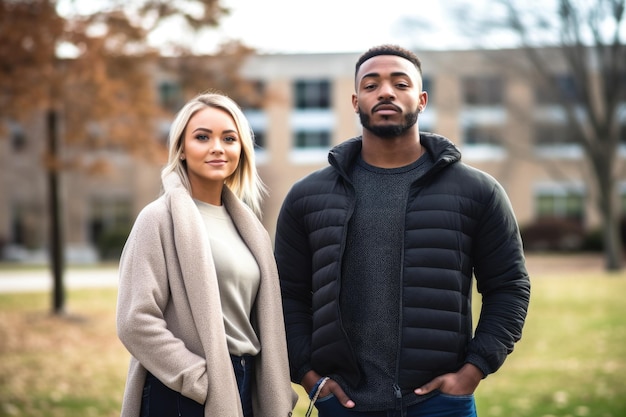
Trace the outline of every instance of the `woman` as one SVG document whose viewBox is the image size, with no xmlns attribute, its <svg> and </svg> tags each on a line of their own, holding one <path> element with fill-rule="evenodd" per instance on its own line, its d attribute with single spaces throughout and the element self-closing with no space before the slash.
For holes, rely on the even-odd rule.
<svg viewBox="0 0 626 417">
<path fill-rule="evenodd" d="M 175 117 L 169 137 L 169 161 L 162 172 L 163 194 L 144 208 L 137 218 L 121 256 L 117 319 L 119 338 L 132 355 L 121 413 L 121 417 L 196 416 L 216 416 L 271 417 L 290 416 L 297 397 L 290 384 L 279 284 L 270 238 L 258 218 L 264 187 L 257 173 L 254 161 L 253 135 L 243 113 L 231 99 L 219 94 L 203 94 L 188 102 Z"/>
</svg>

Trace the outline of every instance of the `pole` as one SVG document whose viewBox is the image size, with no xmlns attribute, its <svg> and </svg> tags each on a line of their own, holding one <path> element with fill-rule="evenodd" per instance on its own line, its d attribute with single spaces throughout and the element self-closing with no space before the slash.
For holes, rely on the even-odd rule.
<svg viewBox="0 0 626 417">
<path fill-rule="evenodd" d="M 58 141 L 58 116 L 55 109 L 49 109 L 47 113 L 47 137 L 49 157 L 48 172 L 48 186 L 50 233 L 49 237 L 51 270 L 53 277 L 53 292 L 52 296 L 53 308 L 53 314 L 59 315 L 64 313 L 65 301 L 65 293 L 63 281 L 64 260 L 62 230 L 59 184 Z"/>
</svg>

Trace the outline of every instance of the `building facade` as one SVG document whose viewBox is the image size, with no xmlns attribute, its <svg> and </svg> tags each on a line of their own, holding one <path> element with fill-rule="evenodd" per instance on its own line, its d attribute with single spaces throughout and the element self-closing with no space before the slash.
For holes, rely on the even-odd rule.
<svg viewBox="0 0 626 417">
<path fill-rule="evenodd" d="M 428 107 L 419 117 L 420 130 L 443 134 L 459 146 L 465 162 L 494 176 L 507 190 L 520 225 L 525 226 L 542 219 L 563 218 L 593 229 L 600 219 L 594 203 L 595 187 L 581 149 L 567 135 L 567 125 L 562 109 L 523 73 L 522 51 L 513 50 L 491 51 L 418 51 L 423 67 L 424 89 L 429 95 Z M 352 108 L 351 97 L 354 91 L 354 66 L 359 54 L 257 55 L 250 57 L 242 69 L 244 77 L 258 83 L 263 88 L 264 104 L 260 108 L 244 108 L 257 138 L 257 165 L 270 193 L 264 204 L 264 223 L 272 236 L 282 200 L 293 183 L 309 173 L 327 164 L 327 151 L 334 145 L 360 134 L 359 121 Z M 141 208 L 158 195 L 160 188 L 159 166 L 148 164 L 114 152 L 107 156 L 116 168 L 106 175 L 88 176 L 65 173 L 61 176 L 63 218 L 67 257 L 70 262 L 85 262 L 101 258 L 103 241 L 126 233 Z M 0 191 L 3 196 L 0 206 L 0 245 L 4 247 L 5 258 L 44 258 L 47 244 L 47 215 L 46 180 L 41 160 L 45 145 L 39 139 L 44 129 L 38 116 L 27 129 L 15 125 L 0 142 Z M 162 96 L 170 93 L 175 79 L 155 79 Z M 567 79 L 556 61 L 555 80 L 567 88 Z M 622 209 L 626 208 L 626 174 L 620 182 Z M 619 148 L 622 173 L 626 154 L 626 139 Z M 163 131 L 154 133 L 161 141 L 168 127 L 166 122 Z"/>
</svg>

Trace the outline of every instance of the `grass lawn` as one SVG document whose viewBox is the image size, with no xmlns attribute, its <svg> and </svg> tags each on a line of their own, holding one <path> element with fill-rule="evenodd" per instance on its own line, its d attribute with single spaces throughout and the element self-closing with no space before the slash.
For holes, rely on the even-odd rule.
<svg viewBox="0 0 626 417">
<path fill-rule="evenodd" d="M 533 290 L 529 315 L 522 340 L 499 372 L 483 381 L 476 394 L 479 417 L 626 417 L 626 272 L 608 276 L 600 272 L 567 272 L 567 274 L 532 274 Z M 116 289 L 70 290 L 67 295 L 67 317 L 50 316 L 50 295 L 46 293 L 0 294 L 0 417 L 101 417 L 118 416 L 129 355 L 116 338 L 114 321 Z M 297 387 L 301 398 L 293 417 L 303 417 L 308 402 L 303 391 Z"/>
</svg>

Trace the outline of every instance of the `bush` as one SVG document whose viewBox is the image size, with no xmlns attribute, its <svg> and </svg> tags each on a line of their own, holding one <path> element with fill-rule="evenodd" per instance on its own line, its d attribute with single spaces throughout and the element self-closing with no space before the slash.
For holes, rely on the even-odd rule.
<svg viewBox="0 0 626 417">
<path fill-rule="evenodd" d="M 530 251 L 577 251 L 582 249 L 585 238 L 585 230 L 580 222 L 568 219 L 554 218 L 542 218 L 529 225 L 522 227 L 520 231 L 523 241 L 525 250 Z"/>
<path fill-rule="evenodd" d="M 123 247 L 130 232 L 129 228 L 119 227 L 104 231 L 99 238 L 97 242 L 98 250 L 101 260 L 118 260 L 121 254 Z"/>
<path fill-rule="evenodd" d="M 600 252 L 604 250 L 604 238 L 602 228 L 596 228 L 587 232 L 584 240 L 582 249 L 590 251 L 596 251 Z M 626 215 L 621 217 L 619 227 L 621 242 L 625 250 L 626 248 Z"/>
<path fill-rule="evenodd" d="M 584 239 L 581 249 L 585 251 L 602 252 L 604 248 L 604 240 L 603 233 L 601 228 L 596 228 L 587 232 Z"/>
<path fill-rule="evenodd" d="M 620 226 L 621 238 L 623 246 L 626 248 L 626 214 L 624 214 L 621 218 L 620 222 Z"/>
</svg>

